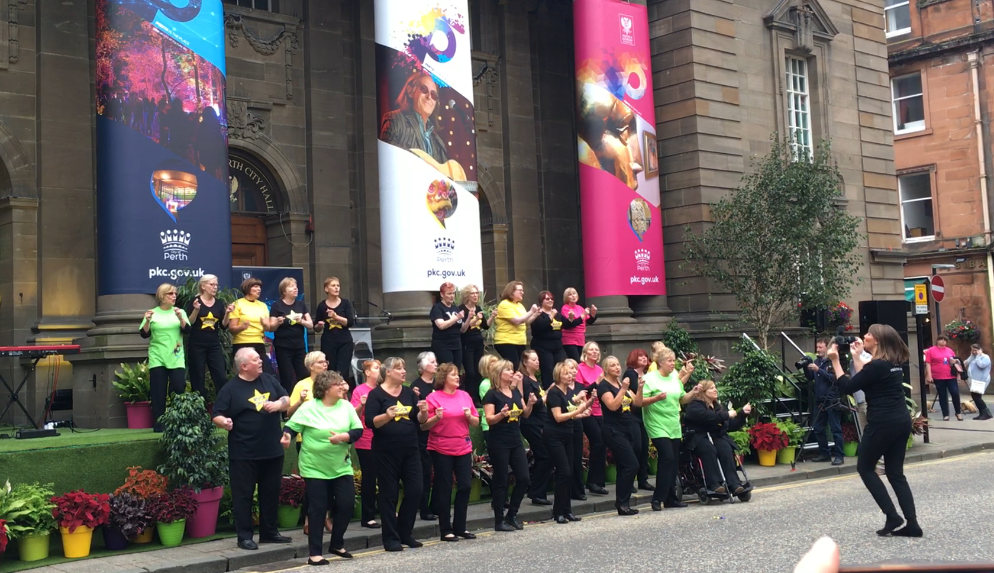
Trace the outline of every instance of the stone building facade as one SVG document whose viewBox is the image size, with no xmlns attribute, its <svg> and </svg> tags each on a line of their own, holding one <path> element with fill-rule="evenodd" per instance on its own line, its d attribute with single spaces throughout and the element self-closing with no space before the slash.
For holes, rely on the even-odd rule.
<svg viewBox="0 0 994 573">
<path fill-rule="evenodd" d="M 709 204 L 737 186 L 752 158 L 768 151 L 771 133 L 804 129 L 813 141 L 830 137 L 844 180 L 847 209 L 865 219 L 864 263 L 851 301 L 902 297 L 903 287 L 900 216 L 892 148 L 893 136 L 882 8 L 875 3 L 845 0 L 650 0 L 648 4 L 669 294 L 664 297 L 609 297 L 593 300 L 603 316 L 587 335 L 618 355 L 657 337 L 666 320 L 677 319 L 699 334 L 711 352 L 727 355 L 734 335 L 711 330 L 735 311 L 733 298 L 681 269 L 684 236 L 707 226 Z M 367 301 L 394 312 L 391 327 L 375 331 L 377 354 L 411 354 L 428 346 L 427 293 L 381 294 L 372 1 L 364 0 L 225 0 L 231 175 L 254 194 L 238 197 L 232 212 L 235 263 L 303 268 L 309 304 L 316 304 L 324 276 L 340 276 L 344 293 L 364 312 Z M 144 359 L 144 344 L 136 332 L 141 312 L 152 304 L 146 295 L 95 295 L 94 162 L 93 1 L 54 2 L 11 0 L 0 24 L 0 298 L 0 345 L 76 341 L 84 351 L 61 369 L 61 387 L 73 386 L 76 422 L 85 426 L 122 425 L 123 410 L 110 385 L 117 364 Z M 543 287 L 555 293 L 583 284 L 577 179 L 571 2 L 564 0 L 470 0 L 485 287 L 491 297 L 510 279 L 524 280 L 528 301 Z M 40 369 L 29 398 L 38 412 L 51 381 L 51 370 Z M 7 379 L 22 374 L 20 362 L 6 360 L 2 371 Z"/>
<path fill-rule="evenodd" d="M 994 92 L 987 89 L 994 81 L 994 65 L 988 65 L 994 51 L 994 6 L 990 2 L 950 1 L 888 2 L 886 26 L 894 115 L 895 155 L 901 203 L 903 249 L 909 258 L 905 270 L 907 289 L 936 273 L 945 281 L 945 298 L 940 304 L 940 320 L 933 327 L 933 333 L 952 320 L 965 317 L 978 324 L 985 349 L 992 344 L 992 288 L 990 177 L 993 167 L 990 115 L 994 107 Z"/>
</svg>

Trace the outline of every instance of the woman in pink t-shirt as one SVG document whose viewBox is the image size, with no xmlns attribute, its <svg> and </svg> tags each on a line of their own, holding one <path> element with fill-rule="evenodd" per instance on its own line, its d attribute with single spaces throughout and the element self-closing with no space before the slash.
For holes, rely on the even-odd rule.
<svg viewBox="0 0 994 573">
<path fill-rule="evenodd" d="M 581 363 L 581 350 L 585 343 L 585 333 L 586 325 L 592 325 L 596 320 L 597 307 L 593 305 L 585 308 L 578 305 L 578 293 L 573 287 L 565 289 L 563 297 L 564 303 L 560 313 L 563 318 L 562 333 L 563 346 L 567 357 Z"/>
<path fill-rule="evenodd" d="M 936 338 L 936 345 L 925 350 L 926 383 L 935 385 L 937 391 L 944 422 L 949 420 L 949 411 L 947 394 L 951 394 L 955 413 L 957 420 L 963 421 L 961 409 L 957 375 L 962 366 L 952 349 L 948 347 L 948 338 L 941 334 Z"/>
<path fill-rule="evenodd" d="M 363 427 L 363 434 L 354 444 L 358 456 L 361 472 L 361 526 L 368 528 L 380 528 L 379 523 L 374 519 L 377 510 L 376 469 L 376 456 L 371 450 L 373 432 L 366 427 L 364 411 L 367 396 L 371 390 L 379 386 L 381 365 L 378 360 L 366 360 L 363 365 L 365 382 L 354 389 L 350 402 L 355 408 Z"/>
<path fill-rule="evenodd" d="M 472 447 L 469 427 L 479 425 L 479 416 L 472 399 L 468 393 L 459 389 L 460 379 L 458 367 L 450 362 L 439 366 L 434 377 L 434 390 L 426 399 L 429 418 L 421 427 L 429 432 L 427 448 L 431 456 L 434 475 L 431 497 L 433 505 L 432 511 L 438 515 L 438 523 L 442 541 L 458 541 L 460 537 L 473 540 L 476 536 L 469 532 L 466 525 L 471 485 Z M 456 493 L 454 504 L 454 513 L 450 522 L 453 479 L 455 473 Z"/>
<path fill-rule="evenodd" d="M 592 494 L 605 495 L 609 492 L 605 489 L 606 449 L 601 434 L 602 413 L 599 399 L 595 400 L 591 407 L 591 416 L 582 418 L 583 430 L 588 439 L 590 448 L 589 467 L 586 487 Z M 575 381 L 588 391 L 595 390 L 604 373 L 598 363 L 601 357 L 601 350 L 596 342 L 587 342 L 583 347 Z"/>
</svg>

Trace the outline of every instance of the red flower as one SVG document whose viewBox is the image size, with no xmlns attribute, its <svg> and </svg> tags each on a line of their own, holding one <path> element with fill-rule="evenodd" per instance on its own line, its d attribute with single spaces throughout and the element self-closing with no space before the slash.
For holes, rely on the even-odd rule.
<svg viewBox="0 0 994 573">
<path fill-rule="evenodd" d="M 6 521 L 0 518 L 0 554 L 4 553 L 8 542 L 8 539 L 6 525 Z"/>
</svg>

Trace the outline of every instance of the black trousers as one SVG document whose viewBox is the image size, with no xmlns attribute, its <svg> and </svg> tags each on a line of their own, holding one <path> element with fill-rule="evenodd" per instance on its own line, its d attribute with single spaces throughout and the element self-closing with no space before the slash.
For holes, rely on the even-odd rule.
<svg viewBox="0 0 994 573">
<path fill-rule="evenodd" d="M 185 389 L 185 369 L 181 368 L 170 369 L 163 367 L 149 368 L 150 393 L 152 413 L 155 431 L 161 432 L 160 418 L 165 412 L 168 393 L 183 393 Z"/>
<path fill-rule="evenodd" d="M 638 469 L 638 462 L 633 448 L 631 428 L 625 429 L 609 424 L 603 424 L 603 440 L 607 447 L 611 449 L 617 469 L 616 498 L 616 507 L 620 508 L 629 506 L 632 493 L 632 488 Z"/>
<path fill-rule="evenodd" d="M 252 348 L 258 353 L 262 360 L 263 372 L 275 376 L 276 373 L 266 351 L 266 344 L 232 344 L 232 361 L 234 364 L 234 357 L 241 348 Z"/>
<path fill-rule="evenodd" d="M 640 419 L 635 418 L 633 422 L 632 436 L 634 449 L 639 466 L 637 474 L 638 482 L 640 487 L 648 484 L 648 449 L 649 441 L 644 424 Z"/>
<path fill-rule="evenodd" d="M 421 467 L 423 496 L 422 496 L 419 507 L 421 515 L 428 515 L 431 511 L 430 493 L 432 490 L 432 460 L 427 448 L 427 437 L 424 440 L 419 442 L 419 452 Z"/>
<path fill-rule="evenodd" d="M 254 532 L 252 514 L 253 496 L 258 486 L 259 520 L 260 538 L 272 538 L 279 534 L 277 527 L 277 514 L 284 457 L 282 455 L 276 458 L 257 460 L 229 460 L 230 484 L 232 495 L 233 514 L 238 540 L 252 540 Z M 316 524 L 319 531 L 324 520 L 322 513 Z"/>
<path fill-rule="evenodd" d="M 545 441 L 550 457 L 551 462 L 555 467 L 555 490 L 553 504 L 553 516 L 556 517 L 572 513 L 571 504 L 571 488 L 573 471 L 581 469 L 574 466 L 573 443 L 573 434 L 568 434 L 563 436 L 553 435 L 545 436 Z"/>
<path fill-rule="evenodd" d="M 463 388 L 473 399 L 475 403 L 479 403 L 479 385 L 482 377 L 478 370 L 479 366 L 479 362 L 482 358 L 484 353 L 484 345 L 482 339 L 476 344 L 467 345 L 463 347 L 463 367 L 465 374 L 463 380 Z"/>
<path fill-rule="evenodd" d="M 436 358 L 437 364 L 452 363 L 458 368 L 463 365 L 463 352 L 462 348 L 445 348 L 440 345 L 433 342 L 431 346 L 431 351 L 435 354 Z"/>
<path fill-rule="evenodd" d="M 521 434 L 528 443 L 534 457 L 534 464 L 530 479 L 530 486 L 527 496 L 532 499 L 547 499 L 547 495 L 549 484 L 552 478 L 553 467 L 548 448 L 543 439 L 543 430 L 541 425 L 530 423 L 521 423 Z"/>
<path fill-rule="evenodd" d="M 354 343 L 351 339 L 346 342 L 321 342 L 321 351 L 325 354 L 328 364 L 329 369 L 338 372 L 349 384 L 351 393 L 355 386 L 355 381 L 352 370 L 352 361 L 354 350 Z"/>
<path fill-rule="evenodd" d="M 515 478 L 515 486 L 510 498 L 510 506 L 507 511 L 507 516 L 513 516 L 517 514 L 525 494 L 529 491 L 530 481 L 528 470 L 528 463 L 523 444 L 519 443 L 513 448 L 492 447 L 495 444 L 488 444 L 488 450 L 493 470 L 493 479 L 491 483 L 492 507 L 494 511 L 495 521 L 501 521 L 504 516 L 505 503 L 508 497 L 509 467 Z"/>
<path fill-rule="evenodd" d="M 742 485 L 737 474 L 734 448 L 725 438 L 720 438 L 712 442 L 705 437 L 699 441 L 692 451 L 701 461 L 705 476 L 707 489 L 714 491 L 722 482 L 722 471 L 724 476 L 727 487 L 733 491 Z"/>
<path fill-rule="evenodd" d="M 961 411 L 959 388 L 957 379 L 934 379 L 934 384 L 938 393 L 938 398 L 943 417 L 949 417 L 948 395 L 951 394 L 955 414 L 960 415 Z"/>
<path fill-rule="evenodd" d="M 974 400 L 975 404 L 978 409 L 978 413 L 981 415 L 989 414 L 988 408 L 983 398 L 983 394 L 975 392 L 971 392 L 971 396 Z"/>
<path fill-rule="evenodd" d="M 657 478 L 654 492 L 651 501 L 662 503 L 670 503 L 681 500 L 675 492 L 679 459 L 679 454 L 681 443 L 681 439 L 661 438 L 651 438 L 652 444 L 656 447 L 658 455 L 657 464 Z"/>
<path fill-rule="evenodd" d="M 424 494 L 421 476 L 421 457 L 418 448 L 402 448 L 404 449 L 377 450 L 373 452 L 377 457 L 377 466 L 379 493 L 378 498 L 382 523 L 381 534 L 384 548 L 399 547 L 402 542 L 411 540 L 419 505 Z M 404 484 L 404 499 L 399 508 L 399 512 L 395 512 L 397 505 L 401 480 Z"/>
<path fill-rule="evenodd" d="M 495 344 L 494 348 L 501 357 L 512 362 L 514 370 L 518 369 L 520 364 L 521 356 L 526 348 L 526 345 L 509 344 Z"/>
<path fill-rule="evenodd" d="M 590 416 L 582 419 L 584 433 L 588 438 L 590 454 L 589 459 L 588 473 L 586 484 L 588 486 L 596 485 L 601 487 L 605 487 L 606 459 L 606 449 L 602 435 L 602 418 L 599 416 Z"/>
<path fill-rule="evenodd" d="M 882 481 L 875 471 L 878 460 L 883 456 L 885 474 L 895 493 L 905 518 L 910 523 L 916 522 L 916 510 L 913 496 L 903 470 L 908 438 L 911 433 L 911 419 L 882 424 L 868 423 L 864 430 L 858 453 L 857 470 L 864 484 L 881 510 L 889 518 L 897 515 L 895 507 Z"/>
<path fill-rule="evenodd" d="M 548 387 L 553 381 L 553 371 L 556 364 L 565 360 L 567 357 L 562 345 L 555 348 L 549 348 L 533 345 L 533 349 L 537 353 L 540 364 L 540 383 L 542 387 Z"/>
<path fill-rule="evenodd" d="M 292 393 L 294 387 L 298 381 L 308 377 L 309 373 L 308 369 L 304 366 L 304 358 L 306 353 L 304 348 L 297 349 L 280 347 L 275 347 L 275 353 L 279 378 L 283 387 L 287 392 L 288 395 Z"/>
<path fill-rule="evenodd" d="M 309 500 L 308 515 L 309 525 L 308 540 L 309 555 L 313 557 L 322 555 L 323 526 L 325 515 L 330 511 L 333 525 L 329 550 L 344 550 L 344 537 L 353 513 L 355 500 L 354 482 L 352 474 L 329 480 L 325 479 L 305 478 L 306 491 Z"/>
<path fill-rule="evenodd" d="M 818 402 L 815 406 L 815 412 L 812 426 L 821 454 L 835 458 L 843 458 L 843 436 L 841 426 L 841 411 L 830 404 L 825 402 Z M 828 445 L 828 439 L 826 433 L 826 425 L 830 428 L 833 436 L 834 445 L 830 451 Z"/>
<path fill-rule="evenodd" d="M 574 345 L 564 344 L 564 350 L 567 357 L 581 363 L 582 345 Z"/>
<path fill-rule="evenodd" d="M 187 356 L 188 374 L 192 390 L 197 392 L 207 400 L 206 385 L 206 372 L 209 371 L 216 395 L 227 381 L 226 365 L 222 347 L 218 344 L 210 346 L 190 345 L 186 348 Z"/>
<path fill-rule="evenodd" d="M 377 456 L 369 449 L 357 449 L 356 450 L 358 456 L 361 472 L 361 522 L 364 524 L 374 520 L 377 510 Z"/>
<path fill-rule="evenodd" d="M 435 474 L 435 478 L 432 491 L 432 504 L 434 513 L 439 516 L 439 527 L 440 535 L 444 536 L 454 533 L 462 533 L 467 531 L 467 516 L 472 480 L 471 466 L 472 462 L 472 453 L 458 456 L 446 455 L 432 450 L 430 453 Z M 453 474 L 455 478 L 456 494 L 453 505 L 452 501 Z M 454 506 L 454 513 L 450 511 Z"/>
<path fill-rule="evenodd" d="M 582 419 L 573 419 L 573 426 L 572 451 L 571 492 L 572 497 L 580 497 L 585 496 L 585 490 L 583 474 L 583 439 L 584 435 L 583 430 Z"/>
</svg>

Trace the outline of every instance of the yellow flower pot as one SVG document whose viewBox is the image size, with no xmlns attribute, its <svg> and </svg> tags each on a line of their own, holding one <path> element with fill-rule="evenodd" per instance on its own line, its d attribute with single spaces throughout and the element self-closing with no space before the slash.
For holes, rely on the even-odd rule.
<svg viewBox="0 0 994 573">
<path fill-rule="evenodd" d="M 93 530 L 86 526 L 81 525 L 70 533 L 68 529 L 64 527 L 59 527 L 62 537 L 65 558 L 79 558 L 89 556 L 91 547 Z"/>
<path fill-rule="evenodd" d="M 777 451 L 758 450 L 759 464 L 761 466 L 772 467 L 776 465 L 777 455 Z"/>
<path fill-rule="evenodd" d="M 140 533 L 135 536 L 131 541 L 137 544 L 147 544 L 152 542 L 155 529 L 154 523 L 148 526 Z"/>
</svg>

